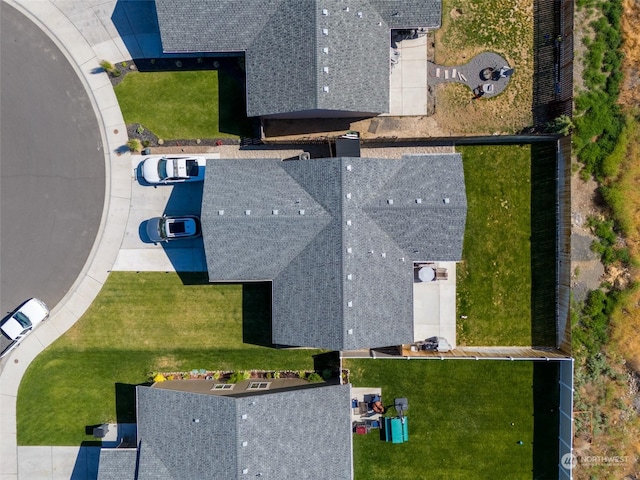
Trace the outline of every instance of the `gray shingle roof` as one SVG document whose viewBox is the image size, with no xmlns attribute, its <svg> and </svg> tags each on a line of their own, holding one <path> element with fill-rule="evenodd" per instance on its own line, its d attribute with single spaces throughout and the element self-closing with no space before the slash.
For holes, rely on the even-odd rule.
<svg viewBox="0 0 640 480">
<path fill-rule="evenodd" d="M 274 343 L 340 350 L 387 346 L 413 341 L 413 261 L 458 261 L 461 257 L 466 214 L 466 199 L 461 156 L 457 154 L 406 156 L 400 161 L 356 158 L 301 160 L 283 162 L 271 160 L 209 160 L 207 164 L 201 218 L 210 281 L 241 281 L 272 280 L 272 339 Z"/>
<path fill-rule="evenodd" d="M 277 391 L 241 397 L 219 396 L 142 387 L 137 387 L 138 414 L 138 435 L 140 443 L 140 457 L 138 480 L 155 479 L 187 480 L 208 478 L 225 479 L 247 478 L 243 471 L 254 477 L 260 472 L 265 479 L 351 480 L 352 476 L 352 459 L 350 405 L 350 387 L 335 385 L 287 391 Z"/>
<path fill-rule="evenodd" d="M 135 474 L 136 470 L 137 452 L 135 449 L 101 449 L 98 468 L 97 480 L 136 480 Z"/>
<path fill-rule="evenodd" d="M 353 113 L 380 113 L 388 111 L 390 28 L 433 27 L 440 26 L 441 6 L 440 0 L 413 0 L 400 2 L 388 0 L 330 0 L 242 0 L 155 0 L 164 52 L 246 52 L 247 112 L 248 116 L 262 116 L 304 112 L 312 116 L 320 116 L 329 111 L 348 111 Z"/>
</svg>

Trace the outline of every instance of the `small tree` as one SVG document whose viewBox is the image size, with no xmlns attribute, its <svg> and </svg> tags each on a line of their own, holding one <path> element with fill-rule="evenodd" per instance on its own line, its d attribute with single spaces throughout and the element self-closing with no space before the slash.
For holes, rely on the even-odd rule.
<svg viewBox="0 0 640 480">
<path fill-rule="evenodd" d="M 127 146 L 131 152 L 137 152 L 141 150 L 142 146 L 140 140 L 136 138 L 132 138 L 127 142 Z"/>
<path fill-rule="evenodd" d="M 560 115 L 553 120 L 549 122 L 545 125 L 545 130 L 550 133 L 554 133 L 559 134 L 563 136 L 570 134 L 574 127 L 573 123 L 570 117 L 566 115 Z"/>
<path fill-rule="evenodd" d="M 117 70 L 115 66 L 110 62 L 106 60 L 101 60 L 99 64 L 103 69 L 105 71 L 109 73 L 113 74 L 113 72 Z"/>
</svg>

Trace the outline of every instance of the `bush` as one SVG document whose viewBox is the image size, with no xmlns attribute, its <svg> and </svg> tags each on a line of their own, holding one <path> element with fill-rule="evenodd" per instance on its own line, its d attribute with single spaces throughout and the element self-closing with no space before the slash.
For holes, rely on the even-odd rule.
<svg viewBox="0 0 640 480">
<path fill-rule="evenodd" d="M 323 381 L 323 379 L 321 375 L 320 376 L 317 372 L 313 372 L 308 375 L 307 380 L 312 383 L 318 383 Z"/>
<path fill-rule="evenodd" d="M 250 372 L 246 371 L 237 371 L 232 373 L 227 383 L 235 384 L 240 382 L 241 381 L 246 380 L 250 378 Z"/>
<path fill-rule="evenodd" d="M 134 139 L 130 139 L 127 143 L 127 146 L 131 152 L 139 152 L 142 148 L 140 140 L 136 138 L 132 138 Z"/>
<path fill-rule="evenodd" d="M 333 372 L 331 369 L 327 368 L 322 371 L 322 378 L 326 381 L 327 381 L 334 377 Z"/>
<path fill-rule="evenodd" d="M 106 60 L 102 60 L 99 64 L 101 68 L 107 72 L 111 73 L 114 69 L 115 71 L 115 66 L 113 64 Z"/>
</svg>

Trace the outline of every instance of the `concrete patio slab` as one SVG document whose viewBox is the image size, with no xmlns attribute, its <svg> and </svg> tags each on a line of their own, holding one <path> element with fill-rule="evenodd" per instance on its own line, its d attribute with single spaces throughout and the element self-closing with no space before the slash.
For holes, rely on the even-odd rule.
<svg viewBox="0 0 640 480">
<path fill-rule="evenodd" d="M 447 272 L 447 279 L 428 282 L 414 282 L 414 341 L 421 341 L 431 337 L 444 337 L 454 349 L 456 344 L 456 262 L 435 262 L 435 267 L 446 268 Z"/>
</svg>

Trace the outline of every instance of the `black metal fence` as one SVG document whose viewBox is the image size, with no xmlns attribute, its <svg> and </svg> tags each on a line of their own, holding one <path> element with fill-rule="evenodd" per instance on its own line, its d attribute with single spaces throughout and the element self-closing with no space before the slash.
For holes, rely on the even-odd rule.
<svg viewBox="0 0 640 480">
<path fill-rule="evenodd" d="M 573 24 L 574 0 L 534 0 L 534 68 L 533 91 L 533 120 L 534 126 L 542 126 L 547 122 L 561 115 L 571 116 L 573 108 L 573 58 L 574 39 Z"/>
</svg>

